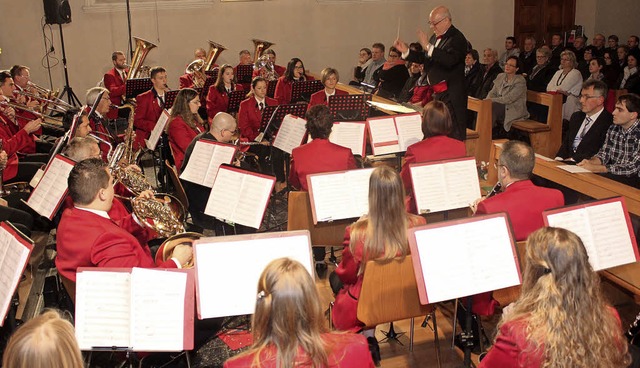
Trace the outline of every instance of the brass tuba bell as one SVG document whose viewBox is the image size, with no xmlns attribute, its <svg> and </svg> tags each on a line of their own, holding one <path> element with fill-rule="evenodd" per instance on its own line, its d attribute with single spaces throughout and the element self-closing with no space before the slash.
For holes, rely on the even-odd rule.
<svg viewBox="0 0 640 368">
<path fill-rule="evenodd" d="M 226 48 L 219 44 L 209 40 L 210 47 L 206 57 L 204 67 L 204 71 L 210 71 L 213 67 L 217 59 L 220 55 Z"/>
<path fill-rule="evenodd" d="M 148 67 L 143 67 L 143 62 L 147 55 L 150 50 L 156 47 L 156 45 L 150 42 L 143 39 L 137 37 L 133 37 L 136 43 L 136 47 L 132 59 L 131 59 L 129 71 L 126 75 L 125 80 L 139 78 L 141 77 L 141 72 L 148 69 Z"/>
<path fill-rule="evenodd" d="M 255 47 L 254 56 L 254 63 L 256 63 L 263 52 L 275 44 L 268 41 L 257 39 L 252 39 L 253 42 Z"/>
</svg>

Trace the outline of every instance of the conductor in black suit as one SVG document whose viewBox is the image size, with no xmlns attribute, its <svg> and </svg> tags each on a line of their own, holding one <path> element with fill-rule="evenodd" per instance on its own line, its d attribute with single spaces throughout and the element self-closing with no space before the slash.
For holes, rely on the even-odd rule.
<svg viewBox="0 0 640 368">
<path fill-rule="evenodd" d="M 452 25 L 452 19 L 449 9 L 443 6 L 438 6 L 431 11 L 428 24 L 435 33 L 429 38 L 421 29 L 418 33 L 419 40 L 425 50 L 421 52 L 410 50 L 406 43 L 399 39 L 395 41 L 394 46 L 401 52 L 404 59 L 412 62 L 423 63 L 429 85 L 434 88 L 434 98 L 446 103 L 450 110 L 454 124 L 450 137 L 463 141 L 466 139 L 466 119 L 467 95 L 464 71 L 464 63 L 468 47 L 467 39 L 459 30 Z"/>
<path fill-rule="evenodd" d="M 581 110 L 572 114 L 569 124 L 568 131 L 556 156 L 556 160 L 568 160 L 579 162 L 584 159 L 588 159 L 595 155 L 603 145 L 607 131 L 613 120 L 612 115 L 604 107 L 604 101 L 607 94 L 607 87 L 605 83 L 601 81 L 591 79 L 583 83 L 580 96 Z"/>
</svg>

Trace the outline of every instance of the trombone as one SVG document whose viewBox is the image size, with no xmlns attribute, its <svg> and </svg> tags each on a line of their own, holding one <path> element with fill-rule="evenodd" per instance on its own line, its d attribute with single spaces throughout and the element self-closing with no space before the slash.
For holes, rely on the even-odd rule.
<svg viewBox="0 0 640 368">
<path fill-rule="evenodd" d="M 73 108 L 73 106 L 64 101 L 56 98 L 52 100 L 53 99 L 48 99 L 35 94 L 20 90 L 14 90 L 14 94 L 18 94 L 27 97 L 38 100 L 45 103 L 45 106 L 49 104 L 53 105 L 50 110 L 62 113 L 67 113 L 68 109 Z"/>
<path fill-rule="evenodd" d="M 54 129 L 59 130 L 63 127 L 63 120 L 58 118 L 51 117 L 29 108 L 23 105 L 4 101 L 0 101 L 0 106 L 5 107 L 9 107 L 31 113 L 39 118 L 44 119 L 41 123 L 42 126 Z M 26 120 L 31 120 L 31 119 L 19 115 L 15 115 L 15 118 L 20 118 Z M 55 122 L 55 123 L 48 122 L 50 121 Z"/>
</svg>

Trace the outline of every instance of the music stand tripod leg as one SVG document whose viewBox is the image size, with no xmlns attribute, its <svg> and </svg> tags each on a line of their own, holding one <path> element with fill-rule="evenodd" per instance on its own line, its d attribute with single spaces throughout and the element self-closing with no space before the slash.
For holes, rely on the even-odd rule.
<svg viewBox="0 0 640 368">
<path fill-rule="evenodd" d="M 399 333 L 395 331 L 393 322 L 390 322 L 388 331 L 381 331 L 385 338 L 380 341 L 381 343 L 387 341 L 395 341 L 399 344 L 403 346 L 404 346 L 402 342 L 398 339 L 402 336 L 406 334 L 405 332 L 401 332 Z"/>
</svg>

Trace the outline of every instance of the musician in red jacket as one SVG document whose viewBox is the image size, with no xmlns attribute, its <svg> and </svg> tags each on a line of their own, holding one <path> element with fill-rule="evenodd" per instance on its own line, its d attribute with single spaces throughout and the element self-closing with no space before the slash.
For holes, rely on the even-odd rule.
<svg viewBox="0 0 640 368">
<path fill-rule="evenodd" d="M 298 102 L 296 101 L 292 101 L 292 87 L 294 82 L 309 80 L 313 80 L 314 78 L 306 75 L 306 71 L 303 62 L 298 58 L 292 58 L 287 65 L 287 67 L 283 75 L 279 76 L 275 89 L 274 98 L 278 100 L 279 104 L 288 104 Z"/>
<path fill-rule="evenodd" d="M 225 64 L 220 67 L 216 81 L 209 89 L 207 93 L 206 103 L 207 115 L 210 124 L 211 123 L 216 114 L 220 112 L 228 112 L 229 96 L 234 90 L 243 90 L 243 87 L 235 82 L 234 68 L 228 64 Z"/>
<path fill-rule="evenodd" d="M 327 106 L 319 105 L 311 108 L 307 111 L 306 116 L 307 121 L 306 127 L 313 140 L 309 143 L 303 145 L 293 149 L 292 153 L 289 180 L 290 185 L 294 188 L 308 191 L 307 176 L 311 174 L 356 169 L 356 162 L 350 149 L 330 142 L 328 138 L 331 132 L 333 125 L 333 118 Z"/>
<path fill-rule="evenodd" d="M 262 117 L 262 112 L 265 107 L 278 105 L 278 101 L 272 98 L 266 96 L 267 92 L 267 83 L 265 79 L 261 77 L 257 77 L 253 79 L 252 84 L 251 91 L 248 98 L 241 102 L 238 114 L 238 125 L 242 136 L 250 140 L 254 140 L 260 132 L 260 125 Z"/>
<path fill-rule="evenodd" d="M 126 92 L 125 81 L 127 77 L 128 71 L 126 67 L 126 59 L 125 54 L 121 51 L 116 51 L 112 53 L 112 62 L 114 67 L 104 74 L 103 80 L 105 88 L 109 91 L 110 95 L 111 104 L 118 106 L 122 105 L 123 97 Z M 118 118 L 118 110 L 112 110 L 105 116 L 109 119 L 114 119 Z"/>
<path fill-rule="evenodd" d="M 276 65 L 276 55 L 275 51 L 271 49 L 268 49 L 264 51 L 261 55 L 268 55 L 269 59 L 269 61 L 273 67 L 273 69 L 275 73 L 276 78 L 285 74 L 285 67 L 279 66 L 281 65 Z M 260 69 L 254 69 L 253 76 L 254 77 L 261 76 L 260 73 Z"/>
<path fill-rule="evenodd" d="M 171 119 L 168 123 L 167 132 L 177 171 L 180 171 L 187 148 L 193 139 L 199 134 L 205 131 L 202 120 L 198 114 L 198 110 L 201 105 L 199 95 L 194 89 L 187 88 L 179 91 L 177 95 L 171 111 Z"/>
<path fill-rule="evenodd" d="M 146 242 L 155 235 L 149 230 L 141 226 L 133 215 L 125 217 L 116 222 L 106 214 L 111 209 L 114 195 L 113 179 L 105 163 L 99 157 L 80 161 L 72 170 L 68 179 L 69 192 L 75 207 L 64 210 L 58 229 L 56 266 L 59 273 L 70 280 L 75 281 L 77 267 L 137 267 L 152 268 L 156 267 Z M 174 250 L 173 257 L 159 266 L 167 268 L 175 268 L 187 263 L 192 258 L 192 249 L 187 246 L 179 246 Z"/>
<path fill-rule="evenodd" d="M 150 72 L 151 81 L 153 85 L 152 89 L 137 96 L 136 99 L 137 105 L 135 110 L 134 125 L 136 129 L 136 136 L 134 148 L 137 149 L 145 146 L 145 139 L 149 138 L 150 134 L 161 115 L 165 104 L 165 94 L 169 89 L 167 85 L 167 75 L 166 70 L 162 67 L 158 66 L 152 68 Z"/>
<path fill-rule="evenodd" d="M 330 96 L 335 95 L 347 95 L 348 92 L 335 89 L 339 81 L 339 74 L 337 70 L 333 68 L 329 67 L 322 70 L 321 76 L 321 80 L 325 88 L 311 95 L 311 98 L 309 103 L 309 107 L 322 104 L 323 105 L 328 105 L 328 101 Z"/>
</svg>

